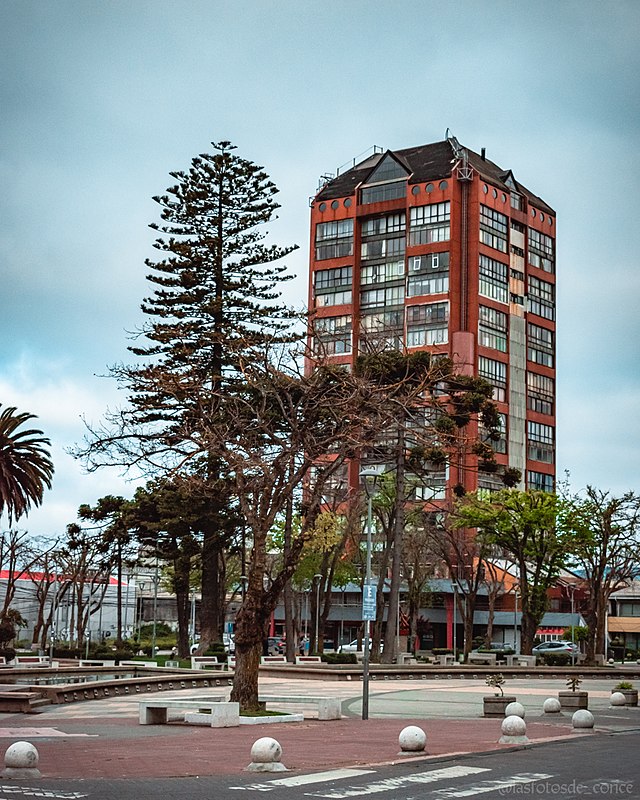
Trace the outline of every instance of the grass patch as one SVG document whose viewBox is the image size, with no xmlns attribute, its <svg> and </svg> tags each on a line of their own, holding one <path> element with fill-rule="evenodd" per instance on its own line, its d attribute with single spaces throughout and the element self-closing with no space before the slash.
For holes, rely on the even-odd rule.
<svg viewBox="0 0 640 800">
<path fill-rule="evenodd" d="M 240 712 L 240 716 L 251 717 L 258 717 L 281 716 L 289 716 L 289 712 L 280 712 L 271 710 L 261 709 L 256 709 L 258 710 Z"/>
</svg>

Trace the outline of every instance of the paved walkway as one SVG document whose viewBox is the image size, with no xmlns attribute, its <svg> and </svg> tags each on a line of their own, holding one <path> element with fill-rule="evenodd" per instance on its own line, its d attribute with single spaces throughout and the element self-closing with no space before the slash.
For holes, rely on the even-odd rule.
<svg viewBox="0 0 640 800">
<path fill-rule="evenodd" d="M 274 736 L 283 746 L 283 762 L 290 770 L 311 771 L 398 761 L 398 734 L 408 724 L 420 725 L 427 733 L 427 757 L 440 758 L 455 754 L 490 751 L 505 748 L 499 744 L 501 719 L 482 719 L 482 697 L 489 692 L 483 680 L 397 680 L 371 683 L 370 720 L 361 721 L 361 684 L 274 678 L 260 678 L 261 692 L 278 695 L 331 695 L 341 697 L 346 719 L 323 722 L 310 718 L 299 724 L 275 724 L 222 729 L 174 724 L 155 726 L 138 725 L 138 696 L 46 707 L 38 715 L 0 715 L 0 737 L 7 748 L 13 740 L 31 740 L 39 750 L 41 773 L 48 778 L 130 778 L 240 774 L 250 761 L 251 744 L 262 736 Z M 550 718 L 541 714 L 543 700 L 565 688 L 562 681 L 539 680 L 511 680 L 505 690 L 516 695 L 527 711 L 527 735 L 533 743 L 574 736 L 569 715 Z M 599 730 L 640 728 L 640 709 L 611 709 L 608 702 L 611 686 L 602 681 L 584 681 Z M 180 692 L 179 697 L 206 697 L 206 689 Z M 287 710 L 296 710 L 294 704 L 287 704 Z"/>
</svg>

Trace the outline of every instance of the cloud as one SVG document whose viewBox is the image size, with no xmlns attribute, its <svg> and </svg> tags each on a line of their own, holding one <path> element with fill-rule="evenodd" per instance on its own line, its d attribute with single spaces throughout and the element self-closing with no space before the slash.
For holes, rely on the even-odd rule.
<svg viewBox="0 0 640 800">
<path fill-rule="evenodd" d="M 50 442 L 55 471 L 52 490 L 45 492 L 42 506 L 20 520 L 18 526 L 37 534 L 61 534 L 66 524 L 75 520 L 78 506 L 82 503 L 92 503 L 101 496 L 108 494 L 131 496 L 135 488 L 114 469 L 105 469 L 93 474 L 84 473 L 82 465 L 67 452 L 68 448 L 81 442 L 85 432 L 83 417 L 89 422 L 98 423 L 110 403 L 114 408 L 119 399 L 113 382 L 97 379 L 91 380 L 75 377 L 69 372 L 69 363 L 44 361 L 35 356 L 25 353 L 19 359 L 0 368 L 0 401 L 4 407 L 15 406 L 19 411 L 35 414 L 37 419 L 30 422 L 32 426 L 41 429 Z"/>
</svg>

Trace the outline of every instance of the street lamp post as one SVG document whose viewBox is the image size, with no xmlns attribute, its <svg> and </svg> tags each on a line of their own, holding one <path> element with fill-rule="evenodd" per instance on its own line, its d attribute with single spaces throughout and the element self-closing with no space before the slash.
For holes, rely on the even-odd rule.
<svg viewBox="0 0 640 800">
<path fill-rule="evenodd" d="M 371 590 L 372 533 L 373 522 L 372 511 L 373 490 L 377 479 L 381 473 L 380 469 L 370 468 L 359 471 L 364 482 L 368 497 L 367 512 L 366 547 L 365 590 L 365 595 L 368 599 L 374 596 Z M 365 609 L 365 604 L 363 600 L 363 615 L 365 626 L 363 661 L 363 685 L 362 708 L 362 719 L 367 721 L 369 713 L 369 678 L 370 656 L 370 624 L 372 616 L 369 609 Z M 368 486 L 370 477 L 372 486 Z"/>
<path fill-rule="evenodd" d="M 519 649 L 517 645 L 517 625 L 518 603 L 518 598 L 519 596 L 517 588 L 514 591 L 515 604 L 514 607 L 514 620 L 513 624 L 514 632 L 514 644 L 513 642 L 514 651 L 519 652 Z"/>
<path fill-rule="evenodd" d="M 320 589 L 321 581 L 323 576 L 320 574 L 316 574 L 313 576 L 316 583 L 316 604 L 315 627 L 315 652 L 320 653 L 319 640 L 319 628 L 320 606 Z"/>
<path fill-rule="evenodd" d="M 156 542 L 156 551 L 155 568 L 153 580 L 154 587 L 153 602 L 153 617 L 152 634 L 151 657 L 153 659 L 155 658 L 157 631 L 157 608 L 158 594 L 159 572 L 159 568 L 157 546 L 157 540 Z"/>
<path fill-rule="evenodd" d="M 190 635 L 190 645 L 193 645 L 196 641 L 196 593 L 194 589 L 191 594 Z"/>
<path fill-rule="evenodd" d="M 575 653 L 573 648 L 574 642 L 574 626 L 575 622 L 574 617 L 574 598 L 575 588 L 576 588 L 574 584 L 569 584 L 568 589 L 570 594 L 571 610 L 571 642 L 572 646 L 571 659 L 572 665 L 575 665 Z"/>
<path fill-rule="evenodd" d="M 452 631 L 453 635 L 452 639 L 453 647 L 453 654 L 454 662 L 457 661 L 457 586 L 454 581 L 453 588 L 453 606 L 452 610 L 453 622 L 453 629 Z"/>
</svg>

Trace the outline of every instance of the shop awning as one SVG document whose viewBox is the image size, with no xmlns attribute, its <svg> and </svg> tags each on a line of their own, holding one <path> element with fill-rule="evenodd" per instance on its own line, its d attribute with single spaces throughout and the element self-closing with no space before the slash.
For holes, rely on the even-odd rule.
<svg viewBox="0 0 640 800">
<path fill-rule="evenodd" d="M 616 633 L 640 633 L 640 617 L 608 617 L 608 631 Z"/>
</svg>

